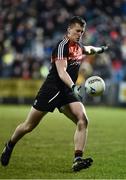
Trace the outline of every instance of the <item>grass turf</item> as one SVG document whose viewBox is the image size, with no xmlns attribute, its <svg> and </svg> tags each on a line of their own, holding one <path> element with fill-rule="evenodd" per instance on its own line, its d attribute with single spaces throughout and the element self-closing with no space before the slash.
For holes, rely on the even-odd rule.
<svg viewBox="0 0 126 180">
<path fill-rule="evenodd" d="M 14 150 L 10 163 L 8 167 L 2 167 L 0 164 L 0 179 L 126 179 L 126 145 L 125 141 L 126 135 L 126 110 L 118 108 L 96 107 L 87 107 L 87 113 L 90 120 L 89 125 L 89 132 L 87 144 L 85 152 L 85 157 L 91 156 L 94 160 L 93 166 L 88 169 L 75 173 L 71 172 L 71 167 L 73 159 L 73 138 L 75 127 L 75 125 L 70 121 L 62 114 L 57 111 L 48 114 L 39 125 L 32 133 L 28 134 L 22 139 L 18 143 Z M 29 106 L 0 106 L 0 153 L 2 151 L 4 144 L 13 132 L 15 128 L 18 124 L 24 120 L 29 110 Z"/>
</svg>

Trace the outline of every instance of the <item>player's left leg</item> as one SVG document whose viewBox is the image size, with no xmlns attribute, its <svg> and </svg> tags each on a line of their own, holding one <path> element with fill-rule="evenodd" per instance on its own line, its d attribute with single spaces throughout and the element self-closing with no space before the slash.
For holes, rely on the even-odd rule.
<svg viewBox="0 0 126 180">
<path fill-rule="evenodd" d="M 74 171 L 79 171 L 79 170 L 87 168 L 92 164 L 93 160 L 91 158 L 83 159 L 82 158 L 86 143 L 88 130 L 87 128 L 88 124 L 88 119 L 86 113 L 86 111 L 82 103 L 80 102 L 72 102 L 74 103 L 69 103 L 69 104 L 60 108 L 61 112 L 62 112 L 77 125 L 76 130 L 74 136 L 75 151 L 75 155 L 74 162 L 72 167 Z"/>
</svg>

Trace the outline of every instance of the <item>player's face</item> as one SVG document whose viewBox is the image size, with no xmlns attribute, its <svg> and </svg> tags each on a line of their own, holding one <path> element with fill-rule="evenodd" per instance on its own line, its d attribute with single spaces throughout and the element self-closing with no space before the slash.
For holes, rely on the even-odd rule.
<svg viewBox="0 0 126 180">
<path fill-rule="evenodd" d="M 85 31 L 85 27 L 79 26 L 81 25 L 77 23 L 68 28 L 68 36 L 70 40 L 77 42 L 79 41 Z"/>
</svg>

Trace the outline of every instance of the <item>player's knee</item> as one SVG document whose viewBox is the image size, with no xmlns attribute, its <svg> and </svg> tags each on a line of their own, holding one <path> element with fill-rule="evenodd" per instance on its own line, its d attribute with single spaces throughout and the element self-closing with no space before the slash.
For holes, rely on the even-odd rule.
<svg viewBox="0 0 126 180">
<path fill-rule="evenodd" d="M 82 115 L 78 120 L 77 125 L 79 130 L 84 129 L 86 129 L 88 125 L 88 118 L 84 115 Z"/>
<path fill-rule="evenodd" d="M 85 128 L 84 122 L 81 120 L 79 120 L 77 124 L 78 130 L 80 131 Z"/>
</svg>

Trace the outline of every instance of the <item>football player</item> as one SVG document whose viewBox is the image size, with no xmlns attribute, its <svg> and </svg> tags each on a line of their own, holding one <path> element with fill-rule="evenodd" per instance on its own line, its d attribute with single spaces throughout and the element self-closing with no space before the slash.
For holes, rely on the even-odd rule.
<svg viewBox="0 0 126 180">
<path fill-rule="evenodd" d="M 32 107 L 25 121 L 18 125 L 14 132 L 10 138 L 10 139 L 6 144 L 1 156 L 1 163 L 3 166 L 7 166 L 9 162 L 13 149 L 18 141 L 26 134 L 32 131 L 39 123 L 48 112 L 53 112 L 55 108 L 58 108 L 61 113 L 62 113 L 75 123 L 76 127 L 74 138 L 74 157 L 72 167 L 72 171 L 79 171 L 86 168 L 90 167 L 93 161 L 93 158 L 83 158 L 83 155 L 86 143 L 88 123 L 88 119 L 85 108 L 81 101 L 81 98 L 79 94 L 79 88 L 76 84 L 76 82 L 78 75 L 79 68 L 86 55 L 91 55 L 97 53 L 103 53 L 109 47 L 104 46 L 100 47 L 88 46 L 83 46 L 80 41 L 85 31 L 86 25 L 85 20 L 78 16 L 75 16 L 70 19 L 67 29 L 66 35 L 60 40 L 54 48 L 52 52 L 51 59 L 51 68 L 47 77 L 36 96 Z"/>
</svg>

